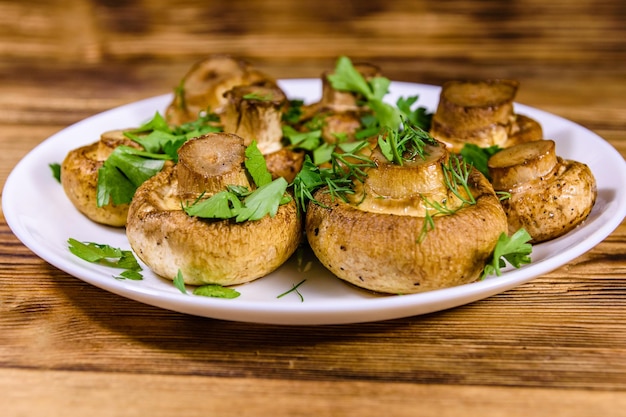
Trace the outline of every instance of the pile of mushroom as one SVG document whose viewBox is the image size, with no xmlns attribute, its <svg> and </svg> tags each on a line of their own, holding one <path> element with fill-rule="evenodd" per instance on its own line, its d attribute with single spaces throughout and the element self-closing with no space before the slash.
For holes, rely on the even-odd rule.
<svg viewBox="0 0 626 417">
<path fill-rule="evenodd" d="M 352 189 L 343 199 L 331 194 L 326 186 L 316 191 L 302 214 L 294 201 L 280 205 L 276 214 L 252 221 L 204 219 L 188 215 L 183 208 L 191 203 L 204 200 L 230 187 L 256 187 L 244 166 L 244 150 L 254 142 L 264 157 L 271 176 L 292 183 L 304 165 L 305 153 L 285 144 L 285 113 L 292 105 L 275 80 L 245 62 L 228 56 L 213 56 L 194 65 L 184 77 L 164 116 L 172 127 L 195 120 L 208 111 L 217 114 L 223 133 L 211 133 L 186 141 L 179 150 L 177 163 L 170 162 L 138 188 L 130 204 L 97 206 L 98 170 L 117 146 L 124 145 L 143 150 L 140 144 L 127 138 L 122 130 L 104 133 L 99 142 L 69 152 L 62 165 L 61 176 L 63 187 L 71 202 L 92 221 L 113 226 L 126 226 L 127 238 L 134 252 L 155 273 L 172 281 L 180 274 L 188 285 L 217 284 L 227 286 L 248 282 L 271 273 L 286 261 L 305 240 L 321 263 L 337 277 L 363 289 L 389 294 L 410 294 L 469 283 L 478 280 L 502 233 L 510 235 L 523 227 L 537 244 L 568 233 L 589 216 L 597 196 L 595 179 L 587 165 L 557 157 L 554 141 L 544 139 L 541 125 L 531 118 L 514 112 L 514 100 L 519 84 L 514 80 L 452 81 L 444 84 L 426 143 L 420 152 L 405 151 L 401 163 L 390 161 L 379 145 L 391 131 L 382 127 L 372 138 L 358 139 L 365 116 L 374 114 L 360 94 L 336 89 L 329 80 L 330 70 L 322 74 L 322 92 L 320 101 L 303 106 L 299 121 L 289 125 L 300 133 L 318 129 L 323 143 L 332 145 L 359 140 L 363 142 L 359 155 L 369 162 L 359 177 L 352 177 Z M 488 161 L 488 178 L 456 156 L 466 144 L 499 149 Z M 381 75 L 379 68 L 368 63 L 353 65 L 366 82 Z M 463 187 L 454 181 L 454 172 L 464 175 Z"/>
<path fill-rule="evenodd" d="M 142 261 L 159 276 L 174 280 L 180 270 L 186 284 L 192 285 L 215 284 L 227 286 L 248 282 L 266 275 L 278 268 L 293 254 L 301 240 L 301 219 L 294 200 L 280 206 L 274 218 L 268 215 L 259 220 L 239 222 L 228 220 L 207 220 L 189 216 L 181 207 L 200 198 L 207 198 L 231 186 L 253 187 L 244 168 L 244 139 L 232 134 L 216 133 L 188 141 L 179 149 L 179 161 L 176 166 L 165 169 L 144 183 L 137 191 L 130 206 L 126 231 L 128 240 L 133 250 Z"/>
</svg>

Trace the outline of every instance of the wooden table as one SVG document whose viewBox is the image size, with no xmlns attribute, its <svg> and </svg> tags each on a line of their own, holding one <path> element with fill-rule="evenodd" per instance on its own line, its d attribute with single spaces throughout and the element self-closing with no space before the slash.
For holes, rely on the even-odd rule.
<svg viewBox="0 0 626 417">
<path fill-rule="evenodd" d="M 0 411 L 3 416 L 162 416 L 167 415 L 382 416 L 626 416 L 626 226 L 623 222 L 603 243 L 564 266 L 514 289 L 478 302 L 443 312 L 383 322 L 334 326 L 274 326 L 221 321 L 184 315 L 141 304 L 95 288 L 47 264 L 32 253 L 12 234 L 3 216 L 0 222 Z M 52 134 L 81 119 L 118 105 L 169 92 L 193 62 L 212 53 L 228 53 L 243 57 L 276 77 L 317 77 L 342 54 L 378 64 L 390 79 L 435 84 L 461 78 L 514 78 L 522 84 L 516 101 L 566 117 L 598 133 L 626 156 L 626 7 L 619 1 L 522 0 L 514 2 L 458 1 L 231 1 L 137 2 L 60 1 L 38 2 L 4 0 L 0 2 L 0 185 L 21 157 Z"/>
</svg>

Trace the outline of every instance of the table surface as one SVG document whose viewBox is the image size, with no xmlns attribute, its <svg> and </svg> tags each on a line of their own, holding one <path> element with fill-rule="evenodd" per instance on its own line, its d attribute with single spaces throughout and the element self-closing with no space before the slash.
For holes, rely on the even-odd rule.
<svg viewBox="0 0 626 417">
<path fill-rule="evenodd" d="M 240 323 L 190 316 L 152 307 L 100 290 L 61 271 L 37 257 L 14 236 L 2 215 L 0 222 L 0 399 L 3 416 L 89 416 L 238 415 L 311 416 L 329 415 L 382 416 L 626 416 L 626 227 L 624 223 L 594 248 L 560 268 L 513 289 L 472 304 L 437 313 L 382 322 L 331 326 L 283 326 Z M 76 121 L 119 105 L 170 92 L 193 62 L 216 52 L 243 57 L 277 78 L 319 77 L 341 55 L 378 64 L 389 79 L 439 85 L 450 79 L 513 78 L 522 84 L 516 101 L 565 117 L 596 132 L 626 156 L 626 3 L 615 1 L 523 0 L 512 2 L 458 1 L 228 1 L 141 2 L 59 1 L 0 1 L 0 183 L 2 187 L 15 164 L 44 139 Z"/>
</svg>

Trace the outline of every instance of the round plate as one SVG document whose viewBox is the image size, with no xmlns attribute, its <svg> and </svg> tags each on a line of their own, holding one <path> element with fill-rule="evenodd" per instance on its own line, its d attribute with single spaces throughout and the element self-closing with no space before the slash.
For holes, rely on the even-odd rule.
<svg viewBox="0 0 626 417">
<path fill-rule="evenodd" d="M 254 282 L 236 287 L 242 296 L 234 299 L 217 299 L 183 294 L 169 281 L 152 274 L 146 266 L 142 281 L 119 280 L 113 277 L 119 271 L 85 262 L 70 253 L 67 246 L 68 237 L 130 249 L 124 230 L 97 225 L 80 214 L 67 199 L 61 186 L 52 175 L 48 164 L 61 162 L 70 150 L 97 141 L 102 132 L 113 129 L 135 127 L 151 118 L 157 110 L 162 112 L 172 99 L 172 95 L 163 95 L 119 107 L 88 118 L 61 131 L 44 141 L 18 163 L 5 184 L 2 201 L 5 218 L 16 236 L 37 255 L 56 267 L 90 284 L 127 298 L 162 308 L 199 316 L 238 321 L 294 325 L 337 324 L 376 321 L 425 314 L 466 304 L 507 290 L 557 268 L 586 252 L 607 237 L 621 222 L 626 214 L 626 164 L 622 156 L 604 140 L 592 132 L 566 119 L 516 103 L 516 112 L 536 119 L 543 125 L 545 137 L 556 141 L 558 155 L 585 163 L 590 166 L 599 186 L 597 202 L 588 219 L 580 226 L 563 237 L 534 246 L 531 264 L 516 270 L 508 269 L 499 277 L 489 277 L 482 281 L 451 288 L 411 295 L 383 296 L 360 290 L 337 279 L 311 255 L 295 256 L 275 272 Z M 419 96 L 418 104 L 433 112 L 439 100 L 440 87 L 409 83 L 393 82 L 387 99 L 394 103 L 399 96 Z M 320 80 L 295 79 L 279 81 L 289 98 L 300 98 L 310 102 L 317 100 L 321 92 Z M 278 297 L 305 279 L 297 291 Z"/>
</svg>

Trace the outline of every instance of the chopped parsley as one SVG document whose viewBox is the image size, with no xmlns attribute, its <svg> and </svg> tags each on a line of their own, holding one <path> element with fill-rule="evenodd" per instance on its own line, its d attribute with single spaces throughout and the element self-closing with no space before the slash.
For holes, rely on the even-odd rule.
<svg viewBox="0 0 626 417">
<path fill-rule="evenodd" d="M 140 272 L 142 269 L 131 250 L 123 250 L 104 244 L 100 244 L 92 242 L 82 242 L 70 237 L 68 243 L 70 252 L 85 261 L 105 266 L 125 270 L 115 278 L 122 279 L 141 280 L 143 278 Z"/>
</svg>

